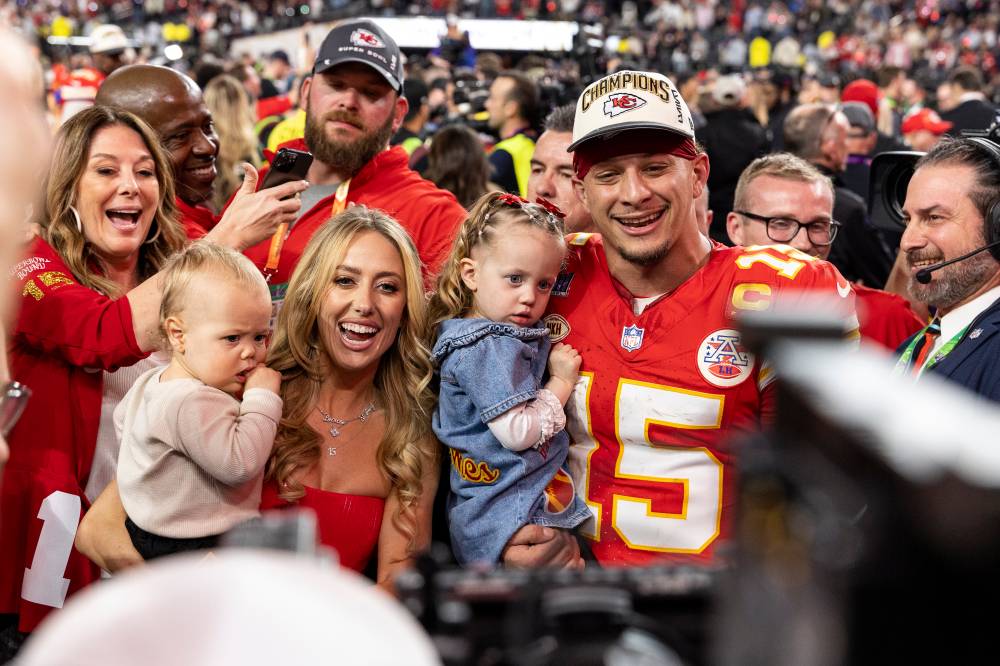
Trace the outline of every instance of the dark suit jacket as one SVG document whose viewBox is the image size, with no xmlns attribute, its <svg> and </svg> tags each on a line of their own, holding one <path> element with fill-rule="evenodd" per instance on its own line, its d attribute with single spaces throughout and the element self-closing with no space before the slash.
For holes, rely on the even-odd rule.
<svg viewBox="0 0 1000 666">
<path fill-rule="evenodd" d="M 866 201 L 847 188 L 839 175 L 821 166 L 816 165 L 821 172 L 832 178 L 835 185 L 834 218 L 842 224 L 827 260 L 834 264 L 844 277 L 852 282 L 860 280 L 868 287 L 880 289 L 884 286 L 895 258 L 894 248 L 889 248 L 880 231 L 868 221 Z"/>
<path fill-rule="evenodd" d="M 997 112 L 996 107 L 984 100 L 973 99 L 965 101 L 950 111 L 940 113 L 941 119 L 953 122 L 953 127 L 948 131 L 948 135 L 959 136 L 961 131 L 965 129 L 985 130 L 993 121 Z"/>
<path fill-rule="evenodd" d="M 711 166 L 708 180 L 709 194 L 709 206 L 714 212 L 710 235 L 719 242 L 730 243 L 726 229 L 726 217 L 732 209 L 736 186 L 741 173 L 753 160 L 766 154 L 771 146 L 767 129 L 761 126 L 748 109 L 725 108 L 705 115 L 707 124 L 697 135 L 709 158 Z"/>
<path fill-rule="evenodd" d="M 1000 298 L 974 320 L 957 346 L 939 363 L 928 371 L 965 387 L 978 394 L 993 401 L 1000 402 Z M 911 341 L 912 337 L 901 345 L 900 349 L 904 349 Z"/>
</svg>

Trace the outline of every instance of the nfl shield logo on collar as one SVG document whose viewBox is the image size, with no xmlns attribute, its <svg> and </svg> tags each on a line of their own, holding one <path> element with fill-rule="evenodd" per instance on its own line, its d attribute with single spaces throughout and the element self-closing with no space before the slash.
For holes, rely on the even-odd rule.
<svg viewBox="0 0 1000 666">
<path fill-rule="evenodd" d="M 623 328 L 621 340 L 621 347 L 630 352 L 639 349 L 642 345 L 644 333 L 644 329 L 631 325 Z"/>
<path fill-rule="evenodd" d="M 575 273 L 563 271 L 559 273 L 550 293 L 554 296 L 568 296 L 570 285 Z"/>
</svg>

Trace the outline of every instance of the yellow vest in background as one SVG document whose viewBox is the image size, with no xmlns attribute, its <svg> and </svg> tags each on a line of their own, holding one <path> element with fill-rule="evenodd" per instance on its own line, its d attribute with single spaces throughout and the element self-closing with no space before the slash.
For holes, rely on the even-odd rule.
<svg viewBox="0 0 1000 666">
<path fill-rule="evenodd" d="M 767 67 L 770 63 L 772 45 L 765 37 L 757 37 L 751 41 L 748 49 L 749 55 L 749 66 L 753 68 Z"/>
<path fill-rule="evenodd" d="M 511 154 L 520 196 L 527 197 L 527 185 L 531 169 L 530 161 L 535 147 L 535 142 L 524 134 L 519 133 L 509 138 L 496 143 L 493 150 L 503 150 Z"/>
</svg>

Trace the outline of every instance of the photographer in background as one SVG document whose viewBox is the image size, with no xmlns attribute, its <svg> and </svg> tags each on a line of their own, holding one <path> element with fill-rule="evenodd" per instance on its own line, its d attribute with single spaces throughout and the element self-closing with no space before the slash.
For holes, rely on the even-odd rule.
<svg viewBox="0 0 1000 666">
<path fill-rule="evenodd" d="M 876 151 L 876 147 L 879 137 L 876 127 L 876 119 L 867 105 L 860 102 L 846 102 L 839 107 L 849 123 L 846 145 L 848 150 L 848 158 L 842 177 L 846 186 L 863 199 L 867 199 L 869 185 L 871 161 Z"/>
<path fill-rule="evenodd" d="M 849 155 L 847 143 L 850 123 L 844 113 L 834 106 L 816 103 L 800 105 L 790 112 L 784 123 L 784 144 L 787 150 L 818 168 L 820 172 L 831 178 L 834 184 L 834 216 L 843 226 L 831 250 L 829 259 L 848 280 L 877 288 L 883 287 L 891 269 L 894 256 L 879 231 L 868 222 L 866 202 L 846 186 L 843 177 Z"/>
<path fill-rule="evenodd" d="M 901 244 L 910 273 L 908 287 L 915 300 L 937 308 L 937 315 L 930 325 L 910 338 L 900 349 L 897 371 L 919 376 L 927 372 L 933 372 L 994 401 L 1000 401 L 1000 246 L 983 252 L 990 244 L 1000 244 L 1000 146 L 983 138 L 946 140 L 920 159 L 908 186 L 902 213 L 906 227 Z M 963 256 L 978 251 L 967 259 Z"/>
</svg>

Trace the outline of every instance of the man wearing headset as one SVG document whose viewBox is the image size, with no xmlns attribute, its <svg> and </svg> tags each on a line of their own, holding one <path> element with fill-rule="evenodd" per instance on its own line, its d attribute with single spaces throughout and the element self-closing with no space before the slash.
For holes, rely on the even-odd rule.
<svg viewBox="0 0 1000 666">
<path fill-rule="evenodd" d="M 903 212 L 906 228 L 901 244 L 909 271 L 909 289 L 914 299 L 936 308 L 937 316 L 927 328 L 914 335 L 901 346 L 897 370 L 917 376 L 930 372 L 947 378 L 991 400 L 1000 401 L 1000 223 L 1000 146 L 981 138 L 964 138 L 941 143 L 920 159 L 908 187 Z"/>
</svg>

